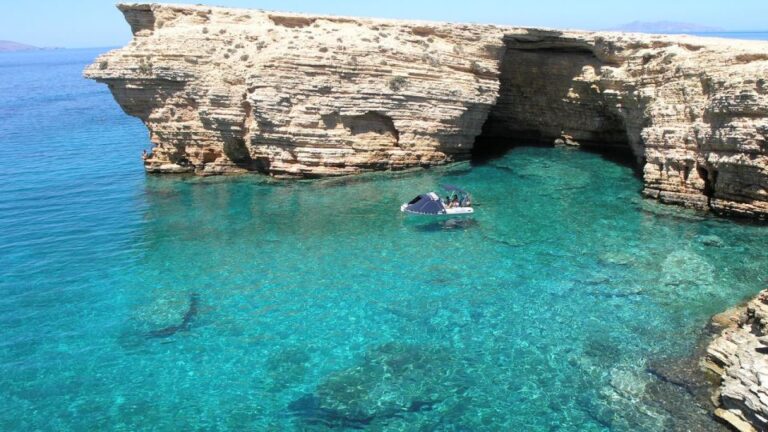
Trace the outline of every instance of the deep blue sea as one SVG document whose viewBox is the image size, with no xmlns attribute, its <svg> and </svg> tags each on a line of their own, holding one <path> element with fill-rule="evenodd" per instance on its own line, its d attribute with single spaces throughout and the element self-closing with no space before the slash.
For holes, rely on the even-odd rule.
<svg viewBox="0 0 768 432">
<path fill-rule="evenodd" d="M 105 86 L 81 78 L 81 71 L 101 50 L 64 50 L 0 55 L 0 321 L 0 431 L 240 431 L 244 430 L 497 431 L 650 431 L 716 428 L 703 413 L 687 407 L 686 392 L 657 380 L 647 369 L 651 361 L 690 356 L 709 317 L 757 293 L 768 284 L 768 227 L 723 220 L 641 199 L 641 183 L 632 169 L 583 151 L 520 147 L 489 163 L 307 182 L 275 182 L 261 176 L 229 178 L 153 177 L 144 174 L 139 153 L 150 144 L 142 122 L 123 114 Z M 458 184 L 474 192 L 477 212 L 473 219 L 437 221 L 402 217 L 399 204 L 442 183 Z"/>
<path fill-rule="evenodd" d="M 693 34 L 698 36 L 713 37 L 733 39 L 760 40 L 768 40 L 768 32 L 762 31 L 752 31 L 750 32 L 717 32 L 695 33 Z"/>
</svg>

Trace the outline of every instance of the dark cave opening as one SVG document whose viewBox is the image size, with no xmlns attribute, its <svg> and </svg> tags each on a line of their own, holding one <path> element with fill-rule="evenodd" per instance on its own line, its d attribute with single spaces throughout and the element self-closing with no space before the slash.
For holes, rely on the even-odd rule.
<svg viewBox="0 0 768 432">
<path fill-rule="evenodd" d="M 476 139 L 471 161 L 472 166 L 484 165 L 504 156 L 514 149 L 521 147 L 543 147 L 554 148 L 553 143 L 546 143 L 536 139 L 526 139 L 518 137 L 488 137 L 481 135 Z M 619 143 L 607 143 L 602 146 L 599 142 L 589 144 L 582 144 L 574 151 L 584 151 L 598 155 L 604 159 L 633 169 L 636 176 L 642 177 L 642 169 L 644 161 L 640 161 L 628 145 L 624 146 Z"/>
<path fill-rule="evenodd" d="M 526 146 L 548 146 L 572 144 L 586 151 L 596 153 L 607 159 L 639 170 L 641 165 L 629 142 L 627 129 L 622 114 L 606 102 L 602 93 L 591 81 L 581 77 L 599 74 L 604 63 L 588 46 L 562 38 L 559 33 L 536 38 L 514 35 L 505 37 L 506 50 L 501 65 L 499 97 L 491 109 L 480 134 L 475 141 L 472 154 L 472 164 L 481 164 L 502 156 L 515 147 Z"/>
<path fill-rule="evenodd" d="M 715 186 L 717 179 L 718 174 L 716 170 L 709 170 L 701 166 L 697 166 L 697 170 L 699 177 L 703 179 L 705 183 L 703 193 L 707 197 L 709 206 L 711 206 L 711 202 L 715 195 Z"/>
</svg>

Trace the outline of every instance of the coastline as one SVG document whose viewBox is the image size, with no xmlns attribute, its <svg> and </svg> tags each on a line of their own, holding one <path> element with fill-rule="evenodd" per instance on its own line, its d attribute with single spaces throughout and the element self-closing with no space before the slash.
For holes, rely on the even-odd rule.
<svg viewBox="0 0 768 432">
<path fill-rule="evenodd" d="M 690 354 L 680 357 L 675 356 L 650 358 L 646 366 L 645 372 L 654 379 L 655 383 L 646 397 L 653 399 L 655 403 L 686 418 L 687 430 L 706 431 L 724 431 L 733 430 L 732 424 L 715 413 L 716 406 L 713 396 L 718 390 L 720 377 L 710 372 L 703 367 L 702 360 L 706 357 L 709 346 L 722 330 L 716 319 L 724 314 L 717 314 L 698 332 L 694 349 Z"/>
<path fill-rule="evenodd" d="M 744 397 L 766 385 L 756 368 L 745 368 L 741 351 L 753 358 L 766 305 L 750 306 L 768 278 L 765 220 L 723 219 L 639 198 L 637 178 L 627 175 L 628 165 L 605 164 L 583 151 L 517 148 L 512 156 L 479 163 L 474 161 L 290 182 L 269 176 L 145 175 L 137 156 L 149 142 L 144 125 L 114 104 L 107 89 L 80 77 L 81 63 L 110 48 L 75 48 L 52 51 L 26 51 L 0 57 L 6 96 L 0 103 L 0 111 L 9 115 L 0 129 L 11 162 L 0 183 L 0 236 L 8 253 L 2 255 L 3 327 L 10 330 L 0 361 L 3 400 L 0 430 L 147 428 L 207 429 L 226 418 L 232 429 L 278 430 L 313 429 L 312 421 L 374 429 L 423 429 L 510 430 L 514 424 L 530 430 L 634 430 L 754 431 L 749 411 L 723 391 L 727 378 Z M 478 217 L 465 224 L 406 220 L 394 215 L 400 202 L 446 181 L 478 192 Z M 461 257 L 445 256 L 450 249 L 461 250 Z"/>
<path fill-rule="evenodd" d="M 719 335 L 707 346 L 705 355 L 701 359 L 700 364 L 702 369 L 717 381 L 717 385 L 713 390 L 712 401 L 716 408 L 713 414 L 740 432 L 753 432 L 768 429 L 768 358 L 766 354 L 765 338 L 768 333 L 768 290 L 764 290 L 748 303 L 729 310 L 713 317 L 711 326 L 721 328 Z"/>
<path fill-rule="evenodd" d="M 633 154 L 643 174 L 643 196 L 662 202 L 724 214 L 766 219 L 768 205 L 761 191 L 765 182 L 761 119 L 765 116 L 763 72 L 768 62 L 768 44 L 759 41 L 613 32 L 587 32 L 325 16 L 197 6 L 119 4 L 133 32 L 133 43 L 103 55 L 83 71 L 85 77 L 107 85 L 126 113 L 143 120 L 154 147 L 145 161 L 146 172 L 168 174 L 191 173 L 202 176 L 249 172 L 295 179 L 355 175 L 363 172 L 435 166 L 465 160 L 496 146 L 496 141 L 550 144 L 565 141 L 606 151 L 619 148 Z"/>
<path fill-rule="evenodd" d="M 726 311 L 713 315 L 698 335 L 694 350 L 689 356 L 651 359 L 645 371 L 658 381 L 659 387 L 667 390 L 655 392 L 659 403 L 672 407 L 688 404 L 688 408 L 678 408 L 688 413 L 697 431 L 710 427 L 716 428 L 707 430 L 720 430 L 713 424 L 707 424 L 699 414 L 704 413 L 728 430 L 743 432 L 756 432 L 768 430 L 768 402 L 766 382 L 768 367 L 765 344 L 761 342 L 768 332 L 768 290 L 764 290 L 751 299 L 742 302 Z"/>
</svg>

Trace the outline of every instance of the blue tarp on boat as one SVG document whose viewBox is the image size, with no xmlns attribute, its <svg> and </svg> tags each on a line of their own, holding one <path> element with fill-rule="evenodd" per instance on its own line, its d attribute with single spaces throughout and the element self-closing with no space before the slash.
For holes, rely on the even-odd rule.
<svg viewBox="0 0 768 432">
<path fill-rule="evenodd" d="M 410 213 L 428 215 L 437 215 L 445 213 L 445 205 L 437 195 L 433 193 L 420 195 L 407 204 L 403 211 Z"/>
</svg>

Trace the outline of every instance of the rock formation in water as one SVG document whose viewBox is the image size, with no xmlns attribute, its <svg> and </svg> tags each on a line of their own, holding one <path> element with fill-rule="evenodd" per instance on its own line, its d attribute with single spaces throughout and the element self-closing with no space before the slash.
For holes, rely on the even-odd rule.
<svg viewBox="0 0 768 432">
<path fill-rule="evenodd" d="M 193 293 L 190 297 L 189 307 L 183 316 L 179 324 L 167 326 L 161 329 L 151 331 L 147 333 L 147 337 L 152 338 L 165 338 L 170 337 L 179 332 L 190 330 L 192 323 L 198 313 L 199 307 L 199 294 Z"/>
<path fill-rule="evenodd" d="M 745 307 L 720 315 L 719 322 L 726 327 L 722 334 L 709 345 L 704 363 L 705 368 L 720 377 L 721 383 L 713 399 L 718 407 L 715 414 L 741 432 L 751 432 L 768 430 L 768 291 L 764 291 Z"/>
<path fill-rule="evenodd" d="M 573 32 L 501 27 L 315 16 L 195 6 L 119 4 L 135 35 L 130 45 L 102 56 L 84 72 L 87 77 L 106 83 L 123 109 L 146 123 L 155 149 L 146 162 L 148 172 L 213 174 L 258 171 L 281 177 L 311 177 L 359 173 L 363 171 L 435 165 L 470 157 L 473 151 L 500 142 L 565 142 L 601 148 L 630 148 L 643 168 L 646 196 L 695 208 L 762 217 L 768 213 L 768 43 L 675 36 Z"/>
</svg>

